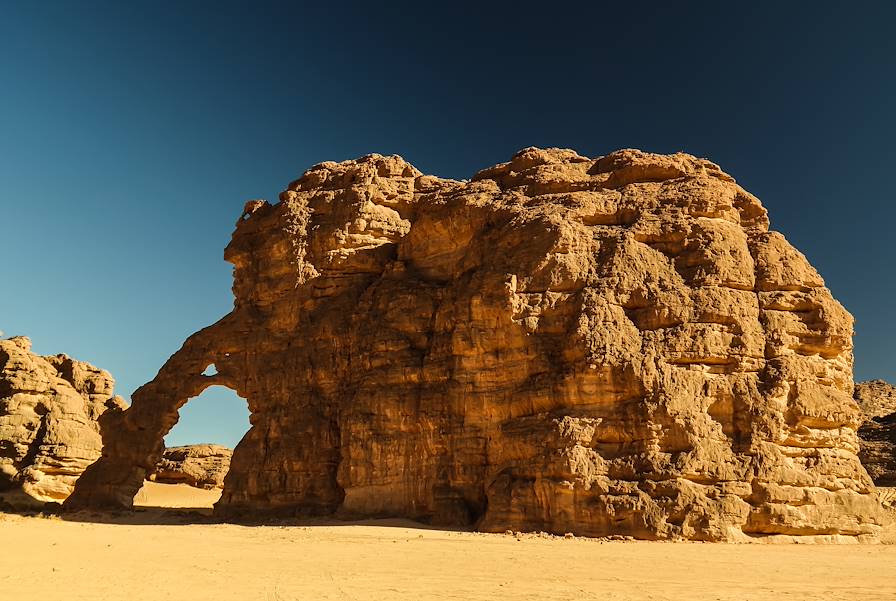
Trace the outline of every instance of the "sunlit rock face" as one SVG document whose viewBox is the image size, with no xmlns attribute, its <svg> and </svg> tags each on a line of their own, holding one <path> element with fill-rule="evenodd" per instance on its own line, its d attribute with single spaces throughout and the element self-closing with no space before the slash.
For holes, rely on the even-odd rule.
<svg viewBox="0 0 896 601">
<path fill-rule="evenodd" d="M 594 160 L 569 150 L 529 148 L 463 182 L 424 175 L 399 157 L 371 155 L 352 161 L 315 165 L 283 192 L 278 203 L 248 202 L 224 255 L 234 268 L 234 311 L 192 337 L 140 391 L 106 438 L 106 455 L 81 478 L 70 506 L 127 505 L 163 450 L 161 439 L 176 421 L 179 406 L 211 384 L 227 385 L 249 402 L 252 427 L 235 450 L 217 512 L 403 517 L 492 531 L 535 530 L 597 536 L 619 533 L 649 539 L 749 540 L 776 535 L 838 540 L 874 537 L 879 521 L 872 483 L 856 456 L 859 412 L 852 400 L 852 317 L 832 297 L 818 273 L 781 234 L 771 231 L 761 203 L 710 162 L 684 154 L 666 156 L 625 149 Z M 201 375 L 214 362 L 217 375 Z"/>
<path fill-rule="evenodd" d="M 33 499 L 38 502 L 62 501 L 71 493 L 75 482 L 85 468 L 100 457 L 102 445 L 100 430 L 103 416 L 110 408 L 121 409 L 126 405 L 121 398 L 113 395 L 114 380 L 108 372 L 64 355 L 40 356 L 30 352 L 31 343 L 28 338 L 19 336 L 0 341 L 0 495 L 9 502 Z"/>
</svg>

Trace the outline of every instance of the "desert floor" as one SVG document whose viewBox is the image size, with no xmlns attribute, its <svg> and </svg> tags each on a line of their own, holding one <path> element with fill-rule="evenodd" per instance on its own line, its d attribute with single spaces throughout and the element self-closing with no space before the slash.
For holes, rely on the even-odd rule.
<svg viewBox="0 0 896 601">
<path fill-rule="evenodd" d="M 207 516 L 162 507 L 211 505 L 218 494 L 178 485 L 147 484 L 135 500 L 144 507 L 135 513 L 74 515 L 63 518 L 0 513 L 0 599 L 165 601 L 380 599 L 544 600 L 549 599 L 689 599 L 737 600 L 896 599 L 896 545 L 755 545 L 598 541 L 593 539 L 479 534 L 430 529 L 411 522 L 377 521 L 358 523 L 331 522 L 312 525 L 250 526 L 213 523 Z"/>
</svg>

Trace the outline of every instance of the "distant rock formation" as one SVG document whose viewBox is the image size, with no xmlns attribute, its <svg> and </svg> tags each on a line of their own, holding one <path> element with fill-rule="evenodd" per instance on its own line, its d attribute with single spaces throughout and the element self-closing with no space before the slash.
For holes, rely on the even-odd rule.
<svg viewBox="0 0 896 601">
<path fill-rule="evenodd" d="M 751 540 L 777 535 L 829 540 L 876 535 L 882 519 L 871 481 L 857 458 L 860 414 L 852 398 L 852 317 L 832 297 L 815 268 L 777 232 L 771 232 L 761 203 L 714 164 L 682 153 L 666 156 L 625 149 L 594 160 L 569 150 L 529 148 L 463 182 L 424 175 L 398 156 L 370 155 L 354 161 L 317 164 L 289 186 L 277 204 L 248 202 L 224 257 L 234 265 L 235 309 L 217 323 L 189 337 L 108 431 L 104 456 L 84 473 L 68 506 L 129 506 L 145 475 L 163 455 L 162 438 L 176 421 L 178 408 L 212 384 L 226 385 L 248 400 L 252 426 L 234 452 L 217 513 L 333 514 L 344 516 L 399 516 L 490 531 L 533 530 L 595 536 L 622 534 L 647 539 Z M 202 375 L 211 363 L 218 373 Z"/>
<path fill-rule="evenodd" d="M 71 492 L 76 480 L 87 466 L 100 457 L 102 442 L 100 434 L 101 417 L 111 408 L 122 410 L 127 406 L 121 398 L 113 395 L 114 380 L 108 372 L 64 355 L 40 356 L 30 353 L 31 341 L 24 336 L 0 341 L 0 494 L 18 490 L 38 501 L 63 501 Z"/>
<path fill-rule="evenodd" d="M 856 384 L 854 396 L 861 409 L 865 419 L 858 431 L 861 442 L 860 459 L 877 486 L 896 487 L 896 388 L 883 380 L 873 380 Z"/>
<path fill-rule="evenodd" d="M 193 445 L 166 448 L 154 471 L 149 475 L 148 479 L 155 482 L 167 484 L 177 484 L 181 483 L 200 488 L 207 489 L 221 488 L 230 465 L 232 450 L 226 447 L 213 444 L 199 444 Z"/>
</svg>

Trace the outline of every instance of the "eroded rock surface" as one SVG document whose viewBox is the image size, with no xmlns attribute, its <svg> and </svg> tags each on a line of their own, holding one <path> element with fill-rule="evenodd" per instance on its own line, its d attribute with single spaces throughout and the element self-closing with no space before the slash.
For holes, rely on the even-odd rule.
<svg viewBox="0 0 896 601">
<path fill-rule="evenodd" d="M 246 512 L 395 516 L 493 531 L 534 530 L 597 536 L 621 534 L 650 539 L 750 540 L 768 536 L 814 536 L 829 540 L 874 536 L 881 522 L 871 480 L 857 459 L 860 416 L 852 395 L 852 317 L 831 296 L 817 270 L 770 225 L 761 203 L 711 162 L 684 154 L 665 156 L 625 149 L 594 160 L 569 150 L 529 148 L 464 182 L 424 175 L 399 157 L 372 155 L 356 160 L 315 165 L 283 192 L 278 203 L 248 202 L 224 257 L 234 265 L 234 311 L 191 337 L 134 399 L 107 438 L 107 454 L 83 475 L 70 506 L 126 506 L 162 453 L 162 437 L 177 420 L 177 408 L 211 384 L 227 385 L 249 401 L 252 427 L 235 450 L 217 511 L 225 515 Z M 201 375 L 214 362 L 217 375 Z"/>
<path fill-rule="evenodd" d="M 30 352 L 31 341 L 23 336 L 0 341 L 0 492 L 21 491 L 38 501 L 61 501 L 71 493 L 76 480 L 88 465 L 100 457 L 102 445 L 100 433 L 101 416 L 110 408 L 123 409 L 126 405 L 122 399 L 113 395 L 114 380 L 108 372 L 64 355 L 40 356 Z"/>
<path fill-rule="evenodd" d="M 232 450 L 224 446 L 212 444 L 199 444 L 166 448 L 161 459 L 156 466 L 154 471 L 149 475 L 149 480 L 166 484 L 187 484 L 198 488 L 211 489 L 223 487 L 224 478 L 230 466 Z"/>
<path fill-rule="evenodd" d="M 854 396 L 864 416 L 864 421 L 858 431 L 861 442 L 860 458 L 877 486 L 896 487 L 896 388 L 883 380 L 873 380 L 856 384 Z"/>
</svg>

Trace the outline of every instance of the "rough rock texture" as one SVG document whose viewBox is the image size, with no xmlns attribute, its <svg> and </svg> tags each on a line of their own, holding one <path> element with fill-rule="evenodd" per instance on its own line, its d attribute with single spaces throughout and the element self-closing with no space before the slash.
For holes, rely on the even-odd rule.
<svg viewBox="0 0 896 601">
<path fill-rule="evenodd" d="M 226 447 L 213 444 L 200 444 L 166 448 L 161 459 L 147 479 L 160 483 L 173 484 L 183 483 L 192 486 L 207 489 L 219 488 L 223 487 L 224 478 L 229 469 L 233 451 Z"/>
<path fill-rule="evenodd" d="M 71 493 L 75 481 L 85 468 L 101 455 L 100 417 L 111 407 L 122 409 L 126 406 L 122 398 L 113 396 L 114 381 L 109 373 L 64 355 L 41 357 L 30 352 L 31 341 L 23 336 L 0 341 L 0 492 L 19 490 L 39 501 L 61 501 Z"/>
<path fill-rule="evenodd" d="M 873 380 L 856 384 L 854 396 L 864 416 L 864 421 L 858 431 L 861 442 L 860 459 L 876 484 L 880 486 L 896 487 L 896 387 L 881 380 Z"/>
<path fill-rule="evenodd" d="M 771 535 L 809 535 L 835 540 L 875 535 L 881 519 L 871 480 L 857 459 L 859 412 L 852 398 L 852 318 L 828 291 L 816 270 L 769 224 L 762 204 L 711 162 L 683 154 L 664 156 L 627 149 L 593 160 L 569 150 L 529 148 L 464 182 L 426 176 L 397 156 L 370 155 L 354 161 L 315 165 L 280 195 L 280 203 L 248 202 L 224 257 L 234 265 L 235 309 L 222 320 L 190 337 L 134 399 L 106 440 L 107 452 L 80 480 L 69 506 L 126 506 L 162 452 L 162 436 L 176 423 L 178 407 L 213 383 L 229 386 L 248 401 L 252 426 L 235 450 L 217 512 L 330 513 L 345 516 L 400 516 L 491 531 L 532 530 L 599 536 L 618 533 L 649 539 L 750 540 Z M 214 362 L 217 375 L 201 375 Z"/>
</svg>

